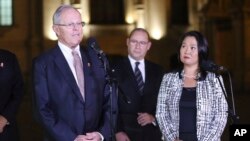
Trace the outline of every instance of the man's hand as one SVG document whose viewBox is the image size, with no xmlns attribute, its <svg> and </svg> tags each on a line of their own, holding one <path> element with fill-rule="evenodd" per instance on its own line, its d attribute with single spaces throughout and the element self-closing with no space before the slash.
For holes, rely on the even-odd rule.
<svg viewBox="0 0 250 141">
<path fill-rule="evenodd" d="M 78 135 L 74 141 L 102 141 L 102 139 L 100 133 L 96 132 L 90 132 L 92 133 L 88 133 L 85 135 Z"/>
<path fill-rule="evenodd" d="M 184 140 L 180 140 L 179 138 L 176 138 L 175 141 L 182 141 Z"/>
<path fill-rule="evenodd" d="M 118 132 L 117 134 L 116 132 L 115 138 L 116 136 L 116 141 L 130 141 L 130 140 L 126 133 L 122 132 Z"/>
<path fill-rule="evenodd" d="M 155 119 L 153 115 L 146 113 L 138 113 L 138 117 L 137 120 L 138 124 L 142 125 L 140 126 L 146 126 L 144 125 L 151 124 L 154 120 L 155 122 Z"/>
<path fill-rule="evenodd" d="M 1 115 L 0 116 L 0 133 L 2 133 L 4 129 L 4 128 L 7 124 L 8 122 L 6 118 Z"/>
</svg>

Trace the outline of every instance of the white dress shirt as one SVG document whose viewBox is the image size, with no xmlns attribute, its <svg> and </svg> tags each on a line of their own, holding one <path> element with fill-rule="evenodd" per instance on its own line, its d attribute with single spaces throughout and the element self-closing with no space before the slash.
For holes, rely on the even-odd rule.
<svg viewBox="0 0 250 141">
<path fill-rule="evenodd" d="M 140 60 L 138 60 L 138 61 L 134 59 L 129 55 L 128 56 L 129 60 L 131 65 L 133 69 L 134 72 L 135 70 L 135 66 L 136 68 L 135 64 L 136 62 L 140 62 L 139 66 L 138 67 L 141 72 L 144 84 L 145 82 L 145 63 L 144 59 Z"/>
<path fill-rule="evenodd" d="M 73 49 L 72 49 L 69 47 L 68 47 L 60 42 L 58 42 L 58 45 L 64 56 L 72 72 L 77 83 L 78 83 L 77 78 L 77 77 L 74 65 L 73 63 L 74 61 L 72 53 L 73 50 L 77 51 L 81 59 L 80 47 L 79 45 Z"/>
</svg>

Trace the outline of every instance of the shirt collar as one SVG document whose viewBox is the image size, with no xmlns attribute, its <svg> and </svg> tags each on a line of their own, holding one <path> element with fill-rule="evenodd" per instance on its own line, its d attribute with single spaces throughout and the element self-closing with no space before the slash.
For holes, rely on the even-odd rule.
<svg viewBox="0 0 250 141">
<path fill-rule="evenodd" d="M 60 42 L 58 40 L 58 45 L 60 48 L 62 50 L 66 52 L 71 53 L 73 49 Z M 80 54 L 80 47 L 78 44 L 74 49 L 76 51 Z"/>
<path fill-rule="evenodd" d="M 134 59 L 129 55 L 128 55 L 129 61 L 130 59 L 131 64 L 135 64 L 135 62 L 140 62 L 140 64 L 144 64 L 144 59 L 140 60 L 136 60 Z"/>
</svg>

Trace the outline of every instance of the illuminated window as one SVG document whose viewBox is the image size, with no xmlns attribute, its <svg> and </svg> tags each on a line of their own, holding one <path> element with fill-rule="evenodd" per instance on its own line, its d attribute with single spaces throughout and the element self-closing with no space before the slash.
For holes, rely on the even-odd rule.
<svg viewBox="0 0 250 141">
<path fill-rule="evenodd" d="M 12 0 L 0 0 L 0 26 L 11 26 L 13 23 L 13 17 L 12 13 L 13 15 L 12 11 L 13 13 L 12 8 Z"/>
</svg>

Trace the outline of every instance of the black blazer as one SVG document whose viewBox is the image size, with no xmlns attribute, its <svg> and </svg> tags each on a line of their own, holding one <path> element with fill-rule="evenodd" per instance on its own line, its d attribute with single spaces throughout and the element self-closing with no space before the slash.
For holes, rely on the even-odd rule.
<svg viewBox="0 0 250 141">
<path fill-rule="evenodd" d="M 108 141 L 110 137 L 109 104 L 109 97 L 108 92 L 105 91 L 105 73 L 100 61 L 98 58 L 96 53 L 91 50 L 87 50 L 83 48 L 80 49 L 84 68 L 85 92 L 85 102 L 82 97 L 76 81 L 64 56 L 59 47 L 57 46 L 34 60 L 33 67 L 33 72 L 34 104 L 36 117 L 44 128 L 50 141 L 73 141 L 77 135 L 84 134 L 88 132 L 98 131 L 103 135 L 106 141 Z"/>
<path fill-rule="evenodd" d="M 9 122 L 10 124 L 6 126 L 5 127 L 3 133 L 0 134 L 0 141 L 14 140 L 16 141 L 17 139 L 18 134 L 17 136 L 16 120 L 16 116 L 23 94 L 23 80 L 18 62 L 16 56 L 12 53 L 8 51 L 0 49 L 0 115 L 4 116 Z"/>
<path fill-rule="evenodd" d="M 117 77 L 119 91 L 118 96 L 118 107 L 119 111 L 117 129 L 119 131 L 123 131 L 128 132 L 130 131 L 126 131 L 126 127 L 141 132 L 136 134 L 141 136 L 141 141 L 146 141 L 146 140 L 150 141 L 154 140 L 155 141 L 160 140 L 161 137 L 160 132 L 158 127 L 156 127 L 152 124 L 142 127 L 137 123 L 137 112 L 145 112 L 150 114 L 155 115 L 157 100 L 158 93 L 161 82 L 164 72 L 163 68 L 156 64 L 149 61 L 145 60 L 145 82 L 142 96 L 139 93 L 139 91 L 135 77 L 132 67 L 128 58 L 126 57 L 114 63 L 115 73 L 116 79 Z M 133 141 L 139 138 L 137 137 L 133 137 L 132 132 L 130 137 Z M 131 133 L 126 133 L 129 134 Z"/>
</svg>

